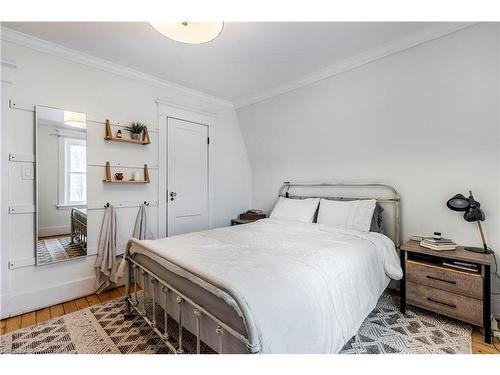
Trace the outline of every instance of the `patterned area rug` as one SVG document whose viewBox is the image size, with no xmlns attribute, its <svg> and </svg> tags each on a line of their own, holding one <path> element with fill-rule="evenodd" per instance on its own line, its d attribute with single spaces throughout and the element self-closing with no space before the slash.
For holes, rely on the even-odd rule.
<svg viewBox="0 0 500 375">
<path fill-rule="evenodd" d="M 51 239 L 39 240 L 37 244 L 38 264 L 46 264 L 71 258 L 84 256 L 87 254 L 86 249 L 77 243 L 71 244 L 71 237 L 67 237 L 55 238 Z"/>
<path fill-rule="evenodd" d="M 465 323 L 414 307 L 408 305 L 406 314 L 402 314 L 399 310 L 399 298 L 389 293 L 384 293 L 378 302 L 376 307 L 365 320 L 356 334 L 344 347 L 341 352 L 347 354 L 389 354 L 393 353 L 410 354 L 472 354 L 472 349 L 472 326 Z"/>
<path fill-rule="evenodd" d="M 90 354 L 113 353 L 119 354 L 140 353 L 171 353 L 167 346 L 159 339 L 157 335 L 139 316 L 135 315 L 131 318 L 123 318 L 124 298 L 119 298 L 108 302 L 81 310 L 65 316 L 10 333 L 0 337 L 0 354 L 11 353 L 17 354 L 28 353 L 44 354 L 49 353 L 67 353 Z M 398 298 L 388 294 L 384 294 L 373 311 L 362 325 L 357 334 L 346 344 L 341 353 L 352 354 L 397 353 L 417 354 L 458 353 L 471 354 L 471 326 L 463 323 L 414 308 L 410 308 L 405 316 L 398 311 Z M 195 336 L 183 329 L 183 345 L 185 353 L 195 353 Z M 176 322 L 169 319 L 169 335 L 177 338 L 178 326 Z M 208 354 L 213 352 L 204 344 L 201 351 Z M 157 309 L 159 321 L 163 315 L 161 309 Z"/>
</svg>

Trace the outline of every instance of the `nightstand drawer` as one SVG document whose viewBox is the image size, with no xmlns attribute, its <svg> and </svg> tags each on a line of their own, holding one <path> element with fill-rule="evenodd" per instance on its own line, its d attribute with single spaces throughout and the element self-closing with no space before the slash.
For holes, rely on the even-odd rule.
<svg viewBox="0 0 500 375">
<path fill-rule="evenodd" d="M 457 294 L 411 282 L 407 282 L 406 286 L 407 298 L 407 303 L 429 310 L 479 326 L 483 326 L 483 305 L 481 300 Z"/>
<path fill-rule="evenodd" d="M 483 299 L 483 280 L 481 274 L 476 274 L 454 270 L 436 265 L 432 265 L 418 262 L 419 261 L 407 260 L 407 280 L 413 282 L 435 288 L 478 299 Z"/>
</svg>

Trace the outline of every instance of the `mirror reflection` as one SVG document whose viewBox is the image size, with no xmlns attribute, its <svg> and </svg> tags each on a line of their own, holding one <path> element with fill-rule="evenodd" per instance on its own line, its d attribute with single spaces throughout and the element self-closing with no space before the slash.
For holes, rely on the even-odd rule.
<svg viewBox="0 0 500 375">
<path fill-rule="evenodd" d="M 87 255 L 87 182 L 86 175 L 87 171 L 86 152 L 86 114 L 47 107 L 36 106 L 36 176 L 37 188 L 36 201 L 37 211 L 36 260 L 37 266 L 66 260 Z"/>
</svg>

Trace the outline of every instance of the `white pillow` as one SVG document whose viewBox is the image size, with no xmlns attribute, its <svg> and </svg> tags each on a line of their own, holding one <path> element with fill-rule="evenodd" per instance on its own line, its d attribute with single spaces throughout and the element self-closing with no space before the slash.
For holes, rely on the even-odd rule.
<svg viewBox="0 0 500 375">
<path fill-rule="evenodd" d="M 270 215 L 270 218 L 303 222 L 312 223 L 316 211 L 320 200 L 319 198 L 295 199 L 280 197 Z"/>
<path fill-rule="evenodd" d="M 317 222 L 321 224 L 325 224 L 346 229 L 352 229 L 365 232 L 369 232 L 376 203 L 376 200 L 364 200 L 340 201 L 321 199 L 319 209 Z"/>
</svg>

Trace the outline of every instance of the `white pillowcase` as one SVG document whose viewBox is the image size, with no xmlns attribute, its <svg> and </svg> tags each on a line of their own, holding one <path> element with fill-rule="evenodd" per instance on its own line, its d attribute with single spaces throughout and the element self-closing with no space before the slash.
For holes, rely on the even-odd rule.
<svg viewBox="0 0 500 375">
<path fill-rule="evenodd" d="M 352 229 L 366 232 L 370 231 L 372 219 L 376 203 L 376 200 L 364 200 L 340 201 L 321 199 L 319 209 L 317 223 L 324 224 L 346 229 Z"/>
<path fill-rule="evenodd" d="M 320 200 L 319 198 L 295 199 L 280 197 L 270 215 L 270 218 L 303 222 L 312 223 L 316 211 Z"/>
</svg>

